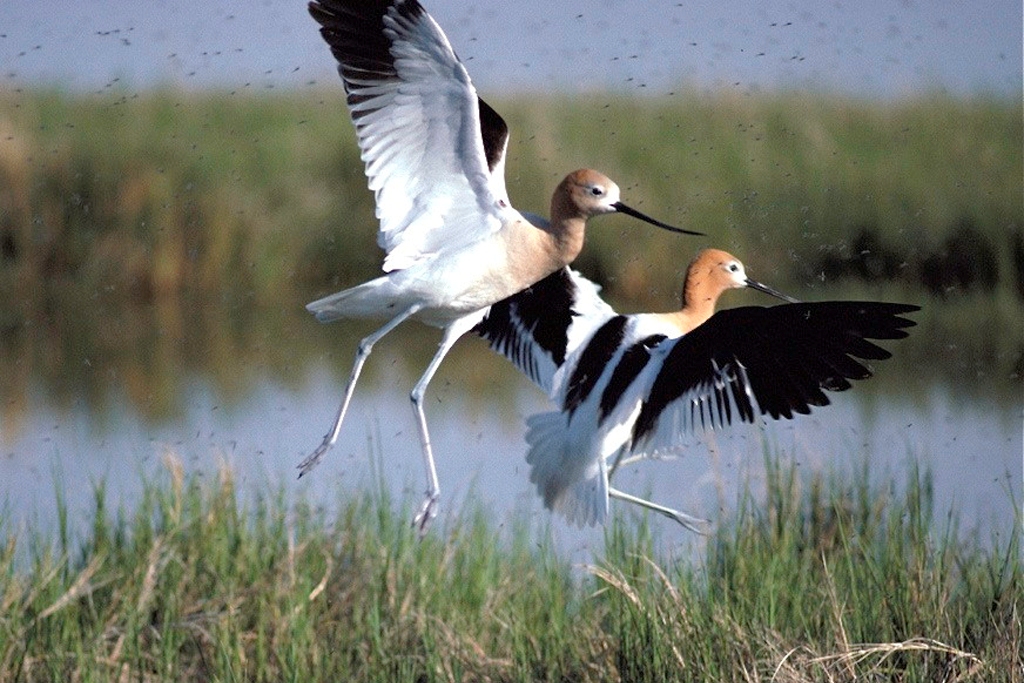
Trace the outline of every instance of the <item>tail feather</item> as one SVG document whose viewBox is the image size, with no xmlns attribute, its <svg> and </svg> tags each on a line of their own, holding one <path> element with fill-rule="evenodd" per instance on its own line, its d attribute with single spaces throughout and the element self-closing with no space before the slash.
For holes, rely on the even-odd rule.
<svg viewBox="0 0 1024 683">
<path fill-rule="evenodd" d="M 526 460 L 531 466 L 530 481 L 535 484 L 547 508 L 559 513 L 576 526 L 603 524 L 608 515 L 608 485 L 606 467 L 602 457 L 597 464 L 582 461 L 572 453 L 566 416 L 559 411 L 535 414 L 527 418 L 528 431 L 526 437 L 529 448 Z"/>
<path fill-rule="evenodd" d="M 555 503 L 555 509 L 566 518 L 568 522 L 578 527 L 602 525 L 606 522 L 609 510 L 608 478 L 604 459 L 598 462 L 599 472 L 593 476 L 583 480 L 575 482 Z"/>
<path fill-rule="evenodd" d="M 310 303 L 306 305 L 307 310 L 314 315 L 319 322 L 325 323 L 346 317 L 344 313 L 345 306 L 344 303 L 353 290 L 346 290 L 322 298 Z"/>
<path fill-rule="evenodd" d="M 400 294 L 386 276 L 362 284 L 327 296 L 307 304 L 306 308 L 310 313 L 314 314 L 318 321 L 326 323 L 340 319 L 367 318 L 388 318 L 388 311 L 400 312 L 403 303 L 399 300 Z"/>
</svg>

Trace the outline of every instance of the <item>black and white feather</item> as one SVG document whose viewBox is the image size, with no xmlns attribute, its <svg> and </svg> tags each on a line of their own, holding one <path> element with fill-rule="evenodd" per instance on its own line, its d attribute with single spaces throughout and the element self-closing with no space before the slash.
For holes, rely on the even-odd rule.
<svg viewBox="0 0 1024 683">
<path fill-rule="evenodd" d="M 579 346 L 604 322 L 616 316 L 615 312 L 599 295 L 600 287 L 566 266 L 523 291 L 489 307 L 484 319 L 472 331 L 487 340 L 493 350 L 509 359 L 524 374 L 550 396 L 554 389 L 554 379 L 569 354 Z"/>
<path fill-rule="evenodd" d="M 319 0 L 308 7 L 338 64 L 370 187 L 375 194 L 380 229 L 377 242 L 387 253 L 382 269 L 388 272 L 401 269 L 452 244 L 465 244 L 501 227 L 501 221 L 490 213 L 489 206 L 509 204 L 503 176 L 509 129 L 501 117 L 479 98 L 468 73 L 439 26 L 416 0 Z"/>
<path fill-rule="evenodd" d="M 753 422 L 762 416 L 789 419 L 830 403 L 826 391 L 837 392 L 851 388 L 851 381 L 867 379 L 872 371 L 863 361 L 886 360 L 892 354 L 868 340 L 893 340 L 907 337 L 906 329 L 916 324 L 902 315 L 918 310 L 918 306 L 877 302 L 833 301 L 786 304 L 769 307 L 746 307 L 723 310 L 689 334 L 664 342 L 658 350 L 660 356 L 657 373 L 650 385 L 633 428 L 630 447 L 633 452 L 669 450 L 678 442 L 678 434 L 725 427 L 735 422 Z"/>
</svg>

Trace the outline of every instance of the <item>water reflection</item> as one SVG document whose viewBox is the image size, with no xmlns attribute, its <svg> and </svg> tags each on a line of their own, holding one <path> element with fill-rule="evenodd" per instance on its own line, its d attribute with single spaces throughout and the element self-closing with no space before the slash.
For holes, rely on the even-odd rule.
<svg viewBox="0 0 1024 683">
<path fill-rule="evenodd" d="M 434 351 L 438 332 L 409 324 L 381 343 L 367 367 L 338 445 L 313 475 L 296 482 L 295 465 L 320 441 L 336 410 L 358 338 L 373 324 L 319 326 L 297 304 L 259 311 L 236 302 L 183 302 L 131 309 L 108 306 L 98 297 L 91 316 L 35 316 L 7 329 L 3 337 L 2 415 L 0 419 L 0 488 L 12 524 L 53 528 L 54 488 L 63 491 L 73 513 L 89 511 L 93 496 L 87 482 L 106 481 L 108 494 L 130 506 L 143 479 L 160 471 L 162 454 L 172 452 L 192 470 L 212 473 L 226 461 L 244 492 L 284 490 L 330 507 L 338 493 L 376 486 L 376 469 L 396 494 L 419 496 L 423 483 L 418 441 L 407 394 Z M 1021 496 L 1021 410 L 1018 381 L 956 370 L 963 347 L 938 346 L 950 355 L 936 356 L 936 328 L 926 320 L 905 342 L 887 344 L 896 358 L 876 365 L 877 377 L 834 397 L 834 404 L 806 418 L 759 427 L 741 426 L 691 447 L 686 458 L 631 467 L 616 483 L 620 487 L 713 519 L 731 508 L 743 481 L 760 477 L 765 443 L 796 460 L 803 471 L 838 469 L 853 473 L 866 459 L 877 482 L 903 481 L 911 458 L 934 470 L 937 513 L 955 506 L 967 525 L 988 534 L 1008 532 Z M 541 527 L 550 524 L 560 546 L 572 552 L 602 545 L 601 531 L 571 529 L 549 517 L 528 482 L 523 439 L 525 416 L 548 407 L 546 399 L 477 339 L 458 343 L 433 382 L 427 403 L 442 487 L 443 515 L 459 509 L 467 496 L 483 500 L 501 523 L 517 512 L 531 515 Z M 690 546 L 695 539 L 659 518 L 665 544 Z M 612 513 L 632 515 L 636 512 L 618 505 Z"/>
</svg>

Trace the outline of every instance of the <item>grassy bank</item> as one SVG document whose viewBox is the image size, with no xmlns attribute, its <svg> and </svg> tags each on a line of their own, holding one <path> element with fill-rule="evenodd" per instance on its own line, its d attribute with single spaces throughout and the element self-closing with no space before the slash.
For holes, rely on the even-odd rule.
<svg viewBox="0 0 1024 683">
<path fill-rule="evenodd" d="M 1024 594 L 1019 523 L 1008 538 L 962 541 L 954 522 L 936 523 L 932 516 L 927 476 L 912 471 L 905 496 L 871 489 L 865 481 L 799 480 L 794 470 L 770 460 L 766 501 L 742 503 L 734 518 L 722 521 L 698 559 L 674 560 L 656 555 L 651 530 L 619 522 L 607 532 L 605 552 L 593 567 L 572 567 L 538 541 L 543 535 L 520 524 L 499 533 L 482 511 L 470 511 L 418 542 L 401 513 L 383 496 L 343 502 L 336 518 L 274 496 L 240 505 L 228 471 L 215 482 L 187 477 L 173 461 L 161 482 L 148 484 L 139 508 L 114 512 L 100 489 L 94 521 L 85 539 L 72 539 L 64 525 L 56 549 L 49 538 L 10 535 L 0 556 L 0 681 L 223 681 L 676 680 L 757 681 L 1024 681 Z"/>
<path fill-rule="evenodd" d="M 0 291 L 0 364 L 9 369 L 0 385 L 3 406 L 21 405 L 30 382 L 39 377 L 56 402 L 102 405 L 109 387 L 127 385 L 137 407 L 147 416 L 173 415 L 182 376 L 208 375 L 228 396 L 244 394 L 247 367 L 269 367 L 286 378 L 336 340 L 337 330 L 317 331 L 302 308 L 306 301 L 379 274 L 372 203 L 339 86 L 301 93 L 267 94 L 165 92 L 84 96 L 34 91 L 0 91 Z M 545 213 L 550 189 L 568 169 L 590 164 L 620 179 L 629 201 L 660 217 L 708 232 L 708 239 L 678 238 L 615 216 L 596 221 L 577 267 L 603 284 L 609 301 L 627 311 L 665 309 L 675 305 L 685 264 L 703 244 L 728 248 L 745 260 L 752 275 L 803 299 L 866 297 L 924 304 L 918 327 L 892 360 L 892 376 L 909 378 L 923 394 L 936 382 L 963 392 L 1016 400 L 1024 361 L 1020 335 L 1006 333 L 1024 326 L 1023 127 L 1017 102 L 926 98 L 885 105 L 802 94 L 743 97 L 684 93 L 665 98 L 542 99 L 495 102 L 512 127 L 507 184 L 517 206 Z M 725 305 L 742 304 L 744 295 L 732 295 Z"/>
<path fill-rule="evenodd" d="M 755 270 L 781 284 L 868 280 L 955 297 L 975 291 L 1024 298 L 1024 213 L 1021 170 L 1024 139 L 1018 102 L 926 98 L 888 105 L 802 94 L 744 97 L 691 94 L 659 99 L 543 99 L 496 102 L 512 128 L 507 184 L 517 205 L 545 214 L 551 188 L 567 170 L 583 165 L 600 168 L 622 181 L 630 200 L 654 214 L 707 231 L 709 243 L 739 251 Z M 34 283 L 86 282 L 106 295 L 145 300 L 190 290 L 276 301 L 292 293 L 302 298 L 373 275 L 378 268 L 373 207 L 339 88 L 275 95 L 154 93 L 135 96 L 67 96 L 52 92 L 0 92 L 0 243 L 4 282 L 29 294 Z M 674 301 L 680 272 L 699 244 L 613 221 L 592 231 L 581 265 L 608 284 L 611 296 L 637 305 Z"/>
</svg>

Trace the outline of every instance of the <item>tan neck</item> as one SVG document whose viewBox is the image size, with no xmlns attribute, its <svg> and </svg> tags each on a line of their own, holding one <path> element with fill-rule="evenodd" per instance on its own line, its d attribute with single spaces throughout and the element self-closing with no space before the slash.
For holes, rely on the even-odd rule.
<svg viewBox="0 0 1024 683">
<path fill-rule="evenodd" d="M 583 248 L 587 217 L 581 214 L 578 208 L 571 200 L 568 192 L 562 191 L 560 187 L 552 196 L 550 211 L 550 224 L 547 230 L 550 237 L 552 254 L 563 266 L 571 263 L 578 255 Z"/>
<path fill-rule="evenodd" d="M 695 270 L 687 276 L 682 296 L 683 311 L 687 312 L 693 319 L 698 320 L 697 325 L 707 321 L 714 313 L 718 298 L 722 293 L 721 287 L 712 282 L 710 273 L 700 273 Z"/>
<path fill-rule="evenodd" d="M 584 241 L 585 219 L 580 216 L 553 221 L 546 227 L 538 227 L 524 220 L 504 232 L 505 245 L 504 249 L 508 265 L 507 275 L 522 286 L 526 286 L 542 279 L 551 273 L 571 263 L 581 251 Z"/>
<path fill-rule="evenodd" d="M 687 276 L 682 295 L 682 308 L 678 311 L 660 314 L 679 328 L 681 334 L 686 334 L 704 323 L 714 315 L 717 301 L 722 292 L 711 280 L 711 272 L 701 272 L 691 267 Z"/>
</svg>

